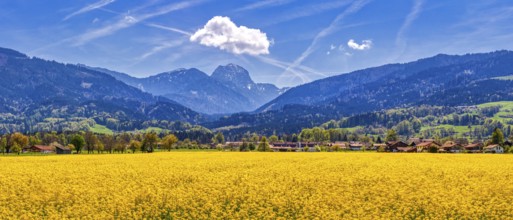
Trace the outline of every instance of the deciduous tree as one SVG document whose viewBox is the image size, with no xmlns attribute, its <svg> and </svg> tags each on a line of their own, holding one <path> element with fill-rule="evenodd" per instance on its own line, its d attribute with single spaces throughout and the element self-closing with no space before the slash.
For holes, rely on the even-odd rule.
<svg viewBox="0 0 513 220">
<path fill-rule="evenodd" d="M 174 144 L 178 142 L 178 138 L 174 135 L 173 134 L 169 134 L 162 140 L 161 145 L 164 148 L 162 149 L 167 149 L 169 152 L 174 146 Z"/>
<path fill-rule="evenodd" d="M 85 141 L 83 136 L 78 134 L 77 134 L 73 136 L 70 142 L 74 147 L 77 153 L 80 153 L 82 149 L 85 145 Z"/>
<path fill-rule="evenodd" d="M 145 134 L 142 146 L 143 146 L 144 150 L 148 152 L 153 152 L 156 147 L 158 141 L 158 137 L 156 133 L 154 132 L 150 132 Z"/>
</svg>

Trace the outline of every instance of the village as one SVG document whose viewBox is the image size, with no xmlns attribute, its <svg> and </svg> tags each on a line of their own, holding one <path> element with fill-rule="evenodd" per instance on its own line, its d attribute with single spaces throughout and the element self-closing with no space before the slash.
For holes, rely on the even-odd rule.
<svg viewBox="0 0 513 220">
<path fill-rule="evenodd" d="M 477 141 L 472 143 L 464 144 L 458 143 L 454 141 L 447 141 L 444 143 L 440 143 L 433 139 L 410 138 L 406 141 L 390 141 L 382 143 L 367 143 L 355 141 L 326 143 L 324 142 L 275 142 L 269 143 L 270 150 L 276 152 L 316 152 L 325 151 L 329 152 L 342 151 L 363 151 L 415 153 L 425 152 L 436 153 L 504 153 L 506 147 L 511 147 L 513 143 L 509 141 L 505 141 L 502 145 L 498 144 L 492 144 L 486 145 L 482 142 Z M 227 142 L 223 145 L 223 149 L 240 149 L 245 142 Z"/>
<path fill-rule="evenodd" d="M 485 145 L 483 142 L 475 142 L 467 144 L 461 144 L 454 141 L 447 141 L 442 144 L 433 139 L 411 138 L 406 141 L 390 141 L 383 143 L 365 143 L 356 141 L 327 143 L 323 142 L 275 142 L 269 143 L 269 151 L 278 152 L 319 152 L 356 151 L 394 152 L 401 153 L 419 153 L 423 152 L 438 153 L 504 153 L 506 147 L 512 147 L 513 143 L 509 141 L 505 141 L 502 145 L 496 144 Z M 22 153 L 62 154 L 71 154 L 72 150 L 68 147 L 55 143 L 48 145 L 36 145 L 24 147 Z M 231 151 L 239 151 L 244 143 L 240 141 L 238 142 L 227 142 L 222 145 L 222 150 Z M 160 143 L 157 143 L 157 149 L 161 149 Z M 210 149 L 216 149 L 216 146 L 212 145 Z"/>
</svg>

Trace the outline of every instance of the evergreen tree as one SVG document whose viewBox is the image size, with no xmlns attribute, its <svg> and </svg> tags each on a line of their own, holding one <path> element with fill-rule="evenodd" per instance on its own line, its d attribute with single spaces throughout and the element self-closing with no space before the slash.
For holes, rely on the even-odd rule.
<svg viewBox="0 0 513 220">
<path fill-rule="evenodd" d="M 220 144 L 224 144 L 225 142 L 225 138 L 223 134 L 224 133 L 218 132 L 213 138 L 213 143 L 215 144 L 219 143 Z"/>
<path fill-rule="evenodd" d="M 264 135 L 261 140 L 258 146 L 258 151 L 264 152 L 266 151 L 270 151 L 270 148 L 268 142 L 267 143 L 267 139 Z"/>
<path fill-rule="evenodd" d="M 491 139 L 492 144 L 496 144 L 501 145 L 504 143 L 504 137 L 503 133 L 500 128 L 495 128 L 492 134 L 492 141 Z"/>
</svg>

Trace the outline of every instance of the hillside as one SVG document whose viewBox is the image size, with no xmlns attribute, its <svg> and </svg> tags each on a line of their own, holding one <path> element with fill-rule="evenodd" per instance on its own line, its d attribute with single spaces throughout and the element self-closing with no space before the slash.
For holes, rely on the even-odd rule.
<svg viewBox="0 0 513 220">
<path fill-rule="evenodd" d="M 233 64 L 229 64 L 225 66 L 219 66 L 210 77 L 205 73 L 195 68 L 187 69 L 179 69 L 143 78 L 132 77 L 126 74 L 99 68 L 91 68 L 109 74 L 117 79 L 151 94 L 163 96 L 182 104 L 196 111 L 208 114 L 223 114 L 252 111 L 281 94 L 284 90 L 270 84 L 255 83 L 251 78 L 248 71 L 237 65 Z"/>
<path fill-rule="evenodd" d="M 115 121 L 121 126 L 131 127 L 135 121 L 140 121 L 156 119 L 173 121 L 178 120 L 189 122 L 199 122 L 203 116 L 171 100 L 146 93 L 117 80 L 112 76 L 77 65 L 64 64 L 37 58 L 32 58 L 11 49 L 0 48 L 0 101 L 0 132 L 21 131 L 33 131 L 52 124 L 52 118 L 63 119 L 85 123 L 89 123 L 85 119 L 92 118 L 97 122 Z"/>
<path fill-rule="evenodd" d="M 431 137 L 443 138 L 451 136 L 457 138 L 482 139 L 488 137 L 496 127 L 502 129 L 506 137 L 512 135 L 513 131 L 511 127 L 513 124 L 513 101 L 504 101 L 502 102 L 493 102 L 472 106 L 446 107 L 448 106 L 421 106 L 405 108 L 399 108 L 359 114 L 343 118 L 340 120 L 332 120 L 323 124 L 321 127 L 328 129 L 333 128 L 342 128 L 361 135 L 379 135 L 383 137 L 388 129 L 395 129 L 399 135 L 406 137 Z"/>
<path fill-rule="evenodd" d="M 216 122 L 205 124 L 211 128 L 227 129 L 233 133 L 252 131 L 257 131 L 261 129 L 268 133 L 279 132 L 296 132 L 302 128 L 315 126 L 331 119 L 337 120 L 350 115 L 401 107 L 412 107 L 421 105 L 442 106 L 465 106 L 498 101 L 513 100 L 513 82 L 508 77 L 513 75 L 513 52 L 507 51 L 499 51 L 490 53 L 460 55 L 440 55 L 404 64 L 393 64 L 361 70 L 316 81 L 290 89 L 282 95 L 258 109 L 254 114 L 238 114 L 223 118 Z"/>
<path fill-rule="evenodd" d="M 507 51 L 499 51 L 491 53 L 459 55 L 439 55 L 404 64 L 393 64 L 361 70 L 319 80 L 293 88 L 289 90 L 274 100 L 259 108 L 259 112 L 271 110 L 277 110 L 288 104 L 296 104 L 316 106 L 335 106 L 342 113 L 356 113 L 373 110 L 421 104 L 434 104 L 439 101 L 449 105 L 468 105 L 500 100 L 502 99 L 492 97 L 488 99 L 488 95 L 493 95 L 497 91 L 493 87 L 508 84 L 507 82 L 486 81 L 497 77 L 513 75 L 513 52 Z M 467 91 L 465 100 L 455 97 L 453 93 L 460 91 L 466 91 L 472 88 L 485 86 L 490 83 L 494 83 L 490 91 L 478 93 Z M 512 98 L 509 96 L 501 98 Z"/>
</svg>

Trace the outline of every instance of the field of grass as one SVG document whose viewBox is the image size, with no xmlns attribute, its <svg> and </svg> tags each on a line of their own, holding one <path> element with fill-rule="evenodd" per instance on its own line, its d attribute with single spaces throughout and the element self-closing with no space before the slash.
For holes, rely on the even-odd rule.
<svg viewBox="0 0 513 220">
<path fill-rule="evenodd" d="M 513 159 L 512 155 L 424 154 L 332 153 L 240 153 L 218 152 L 172 152 L 170 153 L 99 155 L 74 155 L 38 157 L 0 157 L 3 172 L 0 172 L 0 218 L 13 219 L 55 219 L 72 218 L 95 219 L 153 219 L 158 218 L 177 219 L 400 219 L 426 218 L 431 219 L 513 219 L 513 213 L 513 172 Z"/>
<path fill-rule="evenodd" d="M 467 127 L 469 126 L 459 126 L 449 125 L 443 124 L 445 125 L 431 126 L 423 126 L 421 129 L 421 131 L 429 129 L 435 129 L 435 130 L 443 128 L 446 129 L 452 128 L 456 132 L 460 134 L 463 134 L 470 131 L 471 130 Z"/>
<path fill-rule="evenodd" d="M 94 133 L 101 134 L 113 134 L 113 131 L 106 127 L 106 126 L 98 124 L 96 124 L 92 127 L 90 127 L 90 131 Z"/>
<path fill-rule="evenodd" d="M 150 132 L 153 132 L 160 133 L 166 130 L 167 129 L 163 129 L 158 127 L 147 127 L 149 128 L 138 130 L 136 131 L 144 133 Z"/>
<path fill-rule="evenodd" d="M 499 120 L 500 121 L 505 122 L 506 119 L 513 119 L 513 102 L 509 101 L 503 101 L 501 102 L 492 102 L 479 105 L 477 106 L 480 107 L 486 107 L 497 106 L 501 106 L 500 111 L 494 115 L 493 119 L 495 120 Z"/>
</svg>

